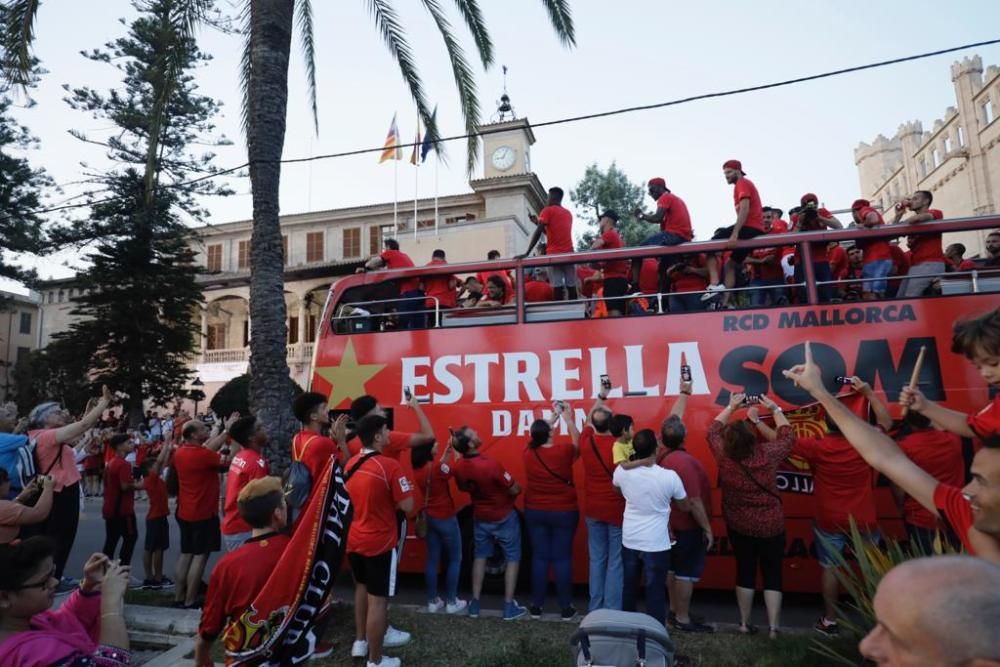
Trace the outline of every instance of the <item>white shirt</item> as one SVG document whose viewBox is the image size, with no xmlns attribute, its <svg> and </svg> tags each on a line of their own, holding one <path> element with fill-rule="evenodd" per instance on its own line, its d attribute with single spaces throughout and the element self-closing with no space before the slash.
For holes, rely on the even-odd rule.
<svg viewBox="0 0 1000 667">
<path fill-rule="evenodd" d="M 680 477 L 672 470 L 665 469 L 658 465 L 651 465 L 625 470 L 620 466 L 615 469 L 613 476 L 613 484 L 620 489 L 626 500 L 622 530 L 622 545 L 630 549 L 645 552 L 656 552 L 670 550 L 670 542 L 668 530 L 671 501 L 686 499 L 686 493 Z"/>
</svg>

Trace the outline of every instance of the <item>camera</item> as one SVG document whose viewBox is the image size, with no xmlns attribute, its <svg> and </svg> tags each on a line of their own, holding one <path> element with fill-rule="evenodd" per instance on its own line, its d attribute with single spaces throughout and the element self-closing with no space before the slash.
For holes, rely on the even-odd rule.
<svg viewBox="0 0 1000 667">
<path fill-rule="evenodd" d="M 691 370 L 690 366 L 685 364 L 686 365 L 681 365 L 680 370 L 681 378 L 683 382 L 692 382 Z"/>
<path fill-rule="evenodd" d="M 834 379 L 836 383 L 842 385 L 852 385 L 853 383 L 852 378 L 847 376 L 838 376 Z"/>
<path fill-rule="evenodd" d="M 606 390 L 610 390 L 612 386 L 609 375 L 603 373 L 600 377 L 600 384 L 602 389 Z"/>
<path fill-rule="evenodd" d="M 755 405 L 761 403 L 761 396 L 758 394 L 747 394 L 743 401 L 743 405 Z"/>
</svg>

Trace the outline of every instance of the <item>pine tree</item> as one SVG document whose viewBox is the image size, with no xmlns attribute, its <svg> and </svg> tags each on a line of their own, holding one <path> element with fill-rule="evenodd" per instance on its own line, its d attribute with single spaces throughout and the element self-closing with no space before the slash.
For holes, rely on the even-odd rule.
<svg viewBox="0 0 1000 667">
<path fill-rule="evenodd" d="M 197 176 L 214 173 L 212 152 L 193 154 L 191 145 L 222 144 L 226 139 L 214 137 L 212 119 L 219 106 L 213 99 L 197 94 L 191 70 L 208 59 L 190 38 L 180 33 L 171 19 L 178 0 L 138 0 L 134 3 L 141 15 L 131 24 L 127 35 L 84 55 L 94 61 L 111 63 L 123 73 L 123 88 L 102 93 L 86 87 L 69 90 L 69 106 L 115 123 L 114 135 L 99 141 L 76 131 L 78 139 L 106 146 L 108 159 L 123 166 L 94 178 L 107 188 L 106 196 L 92 203 L 90 218 L 52 232 L 55 239 L 72 243 L 95 243 L 88 268 L 78 277 L 84 291 L 73 313 L 79 320 L 56 338 L 63 345 L 74 345 L 89 362 L 91 383 L 108 385 L 125 392 L 128 421 L 134 425 L 142 420 L 144 399 L 161 406 L 182 394 L 190 373 L 186 363 L 195 349 L 200 328 L 195 324 L 198 307 L 203 303 L 192 244 L 193 235 L 185 220 L 200 221 L 207 215 L 195 199 L 200 195 L 230 193 L 210 180 L 184 184 Z"/>
</svg>

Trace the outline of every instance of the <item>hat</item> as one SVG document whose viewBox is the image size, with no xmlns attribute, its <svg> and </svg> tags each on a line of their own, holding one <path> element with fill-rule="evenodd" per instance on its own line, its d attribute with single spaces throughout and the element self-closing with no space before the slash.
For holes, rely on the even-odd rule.
<svg viewBox="0 0 1000 667">
<path fill-rule="evenodd" d="M 601 215 L 600 217 L 606 217 L 611 219 L 615 222 L 619 222 L 619 216 L 615 210 L 611 209 L 606 209 Z"/>
<path fill-rule="evenodd" d="M 732 169 L 739 170 L 740 172 L 746 174 L 743 170 L 741 162 L 735 159 L 726 161 L 723 165 L 723 169 Z"/>
<path fill-rule="evenodd" d="M 856 210 L 871 206 L 870 203 L 867 199 L 857 199 L 852 203 L 851 208 L 852 210 Z"/>
<path fill-rule="evenodd" d="M 800 199 L 800 204 L 805 205 L 807 201 L 818 202 L 818 198 L 816 194 L 812 193 L 805 193 Z"/>
<path fill-rule="evenodd" d="M 666 184 L 664 179 L 660 177 L 657 177 L 650 179 L 648 183 L 648 187 L 652 187 L 657 186 L 666 189 Z"/>
</svg>

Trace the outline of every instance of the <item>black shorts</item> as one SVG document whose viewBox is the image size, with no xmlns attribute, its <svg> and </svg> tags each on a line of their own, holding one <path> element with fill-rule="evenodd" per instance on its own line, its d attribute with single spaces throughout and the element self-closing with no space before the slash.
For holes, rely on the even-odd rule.
<svg viewBox="0 0 1000 667">
<path fill-rule="evenodd" d="M 367 556 L 357 553 L 349 553 L 348 558 L 354 581 L 365 586 L 368 594 L 380 597 L 393 597 L 395 590 L 397 563 L 395 550 L 391 550 L 375 556 Z"/>
<path fill-rule="evenodd" d="M 673 531 L 676 542 L 672 547 L 670 561 L 670 570 L 678 579 L 691 582 L 698 582 L 703 574 L 706 557 L 706 545 L 703 532 L 699 527 L 694 529 Z"/>
<path fill-rule="evenodd" d="M 170 545 L 169 534 L 169 526 L 167 516 L 164 516 L 156 518 L 150 519 L 147 518 L 145 522 L 145 537 L 144 550 L 151 552 L 168 550 Z"/>
<path fill-rule="evenodd" d="M 610 278 L 605 278 L 603 285 L 603 295 L 606 305 L 609 310 L 615 310 L 624 313 L 626 305 L 626 299 L 622 298 L 628 293 L 628 279 L 620 277 L 612 277 Z"/>
<path fill-rule="evenodd" d="M 214 516 L 206 520 L 190 522 L 177 517 L 177 522 L 180 528 L 181 544 L 181 554 L 203 555 L 221 550 L 221 537 L 220 524 L 218 516 Z"/>
<path fill-rule="evenodd" d="M 754 238 L 766 233 L 762 230 L 748 227 L 745 225 L 739 230 L 738 239 L 743 240 Z M 733 249 L 731 256 L 731 261 L 741 264 L 746 257 L 748 257 L 753 249 Z M 725 227 L 717 229 L 712 240 L 723 240 L 731 237 L 734 226 Z"/>
</svg>

